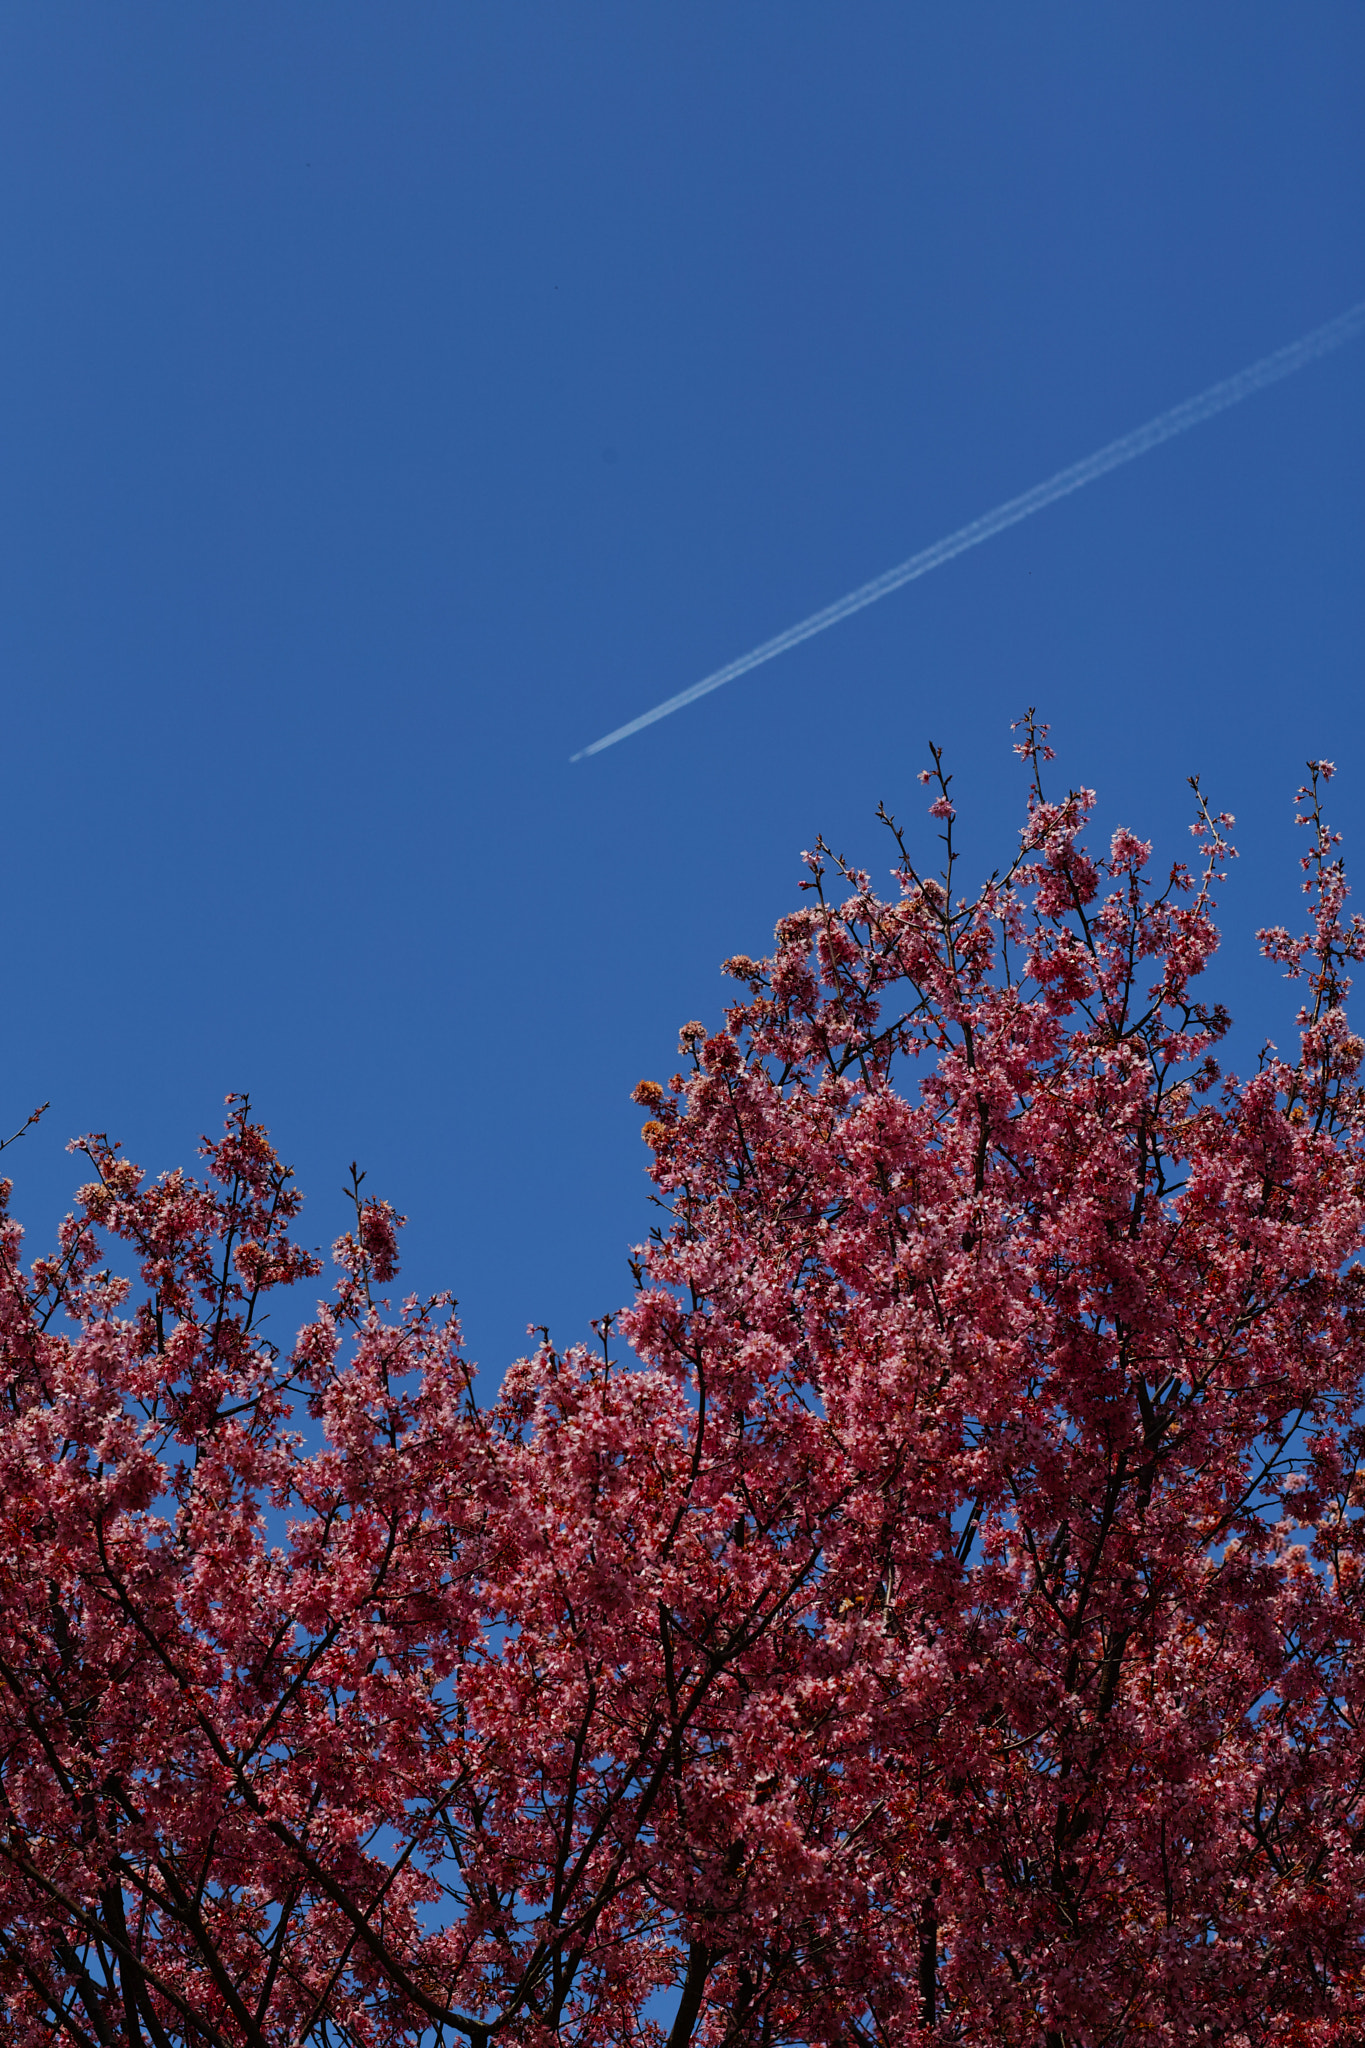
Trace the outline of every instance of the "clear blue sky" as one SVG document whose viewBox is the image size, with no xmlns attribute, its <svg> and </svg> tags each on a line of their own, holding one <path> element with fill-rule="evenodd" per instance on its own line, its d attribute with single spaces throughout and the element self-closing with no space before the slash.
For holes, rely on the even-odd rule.
<svg viewBox="0 0 1365 2048">
<path fill-rule="evenodd" d="M 1053 721 L 1061 775 L 1099 785 L 1104 812 L 1180 850 L 1192 768 L 1240 821 L 1223 985 L 1251 1042 L 1287 1030 L 1291 1007 L 1248 935 L 1295 910 L 1289 799 L 1305 753 L 1335 755 L 1348 849 L 1364 865 L 1365 343 L 1357 343 L 605 755 L 570 767 L 571 751 L 1004 498 L 1365 297 L 1365 13 L 1357 0 L 979 4 L 980 0 L 547 5 L 11 0 L 0 22 L 0 660 L 4 681 L 3 1112 L 10 1124 L 51 1096 L 49 1122 L 5 1159 L 36 1235 L 52 1227 L 74 1177 L 61 1141 L 98 1125 L 157 1170 L 184 1158 L 230 1088 L 248 1088 L 310 1192 L 306 1234 L 334 1235 L 350 1158 L 411 1217 L 408 1277 L 458 1292 L 475 1352 L 495 1375 L 535 1320 L 566 1340 L 630 1291 L 624 1251 L 650 1224 L 633 1082 L 671 1071 L 679 1022 L 719 1014 L 723 956 L 763 949 L 817 832 L 884 871 L 876 802 L 918 818 L 924 739 L 948 748 L 977 866 L 1007 856 L 1020 799 L 1007 724 L 1031 700 Z"/>
</svg>

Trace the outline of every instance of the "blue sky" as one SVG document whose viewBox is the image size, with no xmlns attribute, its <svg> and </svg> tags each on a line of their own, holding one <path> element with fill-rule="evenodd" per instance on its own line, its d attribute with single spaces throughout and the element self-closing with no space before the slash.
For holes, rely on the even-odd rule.
<svg viewBox="0 0 1365 2048">
<path fill-rule="evenodd" d="M 1181 852 L 1192 769 L 1239 819 L 1221 984 L 1249 1044 L 1288 1032 L 1293 1003 L 1251 944 L 1253 926 L 1295 916 L 1291 795 L 1306 753 L 1338 759 L 1335 810 L 1364 856 L 1365 341 L 1345 349 L 604 755 L 570 766 L 573 750 L 981 512 L 1365 297 L 1365 12 L 1350 4 L 809 4 L 203 5 L 12 0 L 0 23 L 0 641 L 5 747 L 3 1118 L 52 1097 L 48 1121 L 4 1159 L 35 1237 L 51 1229 L 74 1178 L 64 1138 L 102 1126 L 153 1170 L 183 1160 L 230 1088 L 248 1088 L 310 1195 L 305 1235 L 334 1235 L 350 1158 L 410 1216 L 408 1278 L 456 1290 L 474 1351 L 495 1377 L 534 1320 L 566 1341 L 630 1290 L 624 1254 L 651 1222 L 633 1082 L 672 1070 L 678 1024 L 719 1014 L 723 956 L 763 950 L 816 834 L 884 871 L 878 800 L 918 821 L 924 741 L 942 743 L 957 774 L 968 856 L 984 871 L 1008 854 L 1021 797 L 1008 723 L 1030 701 L 1054 724 L 1059 777 L 1098 785 L 1103 812 Z"/>
</svg>

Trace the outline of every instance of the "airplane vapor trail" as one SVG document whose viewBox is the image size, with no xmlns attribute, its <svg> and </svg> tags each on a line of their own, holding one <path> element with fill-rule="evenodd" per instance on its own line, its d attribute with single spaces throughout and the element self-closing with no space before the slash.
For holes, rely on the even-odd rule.
<svg viewBox="0 0 1365 2048">
<path fill-rule="evenodd" d="M 569 758 L 575 762 L 600 752 L 836 624 L 1054 502 L 1344 345 L 1365 331 L 1364 300 L 1331 321 L 1167 411 L 983 515 L 576 752 Z"/>
</svg>

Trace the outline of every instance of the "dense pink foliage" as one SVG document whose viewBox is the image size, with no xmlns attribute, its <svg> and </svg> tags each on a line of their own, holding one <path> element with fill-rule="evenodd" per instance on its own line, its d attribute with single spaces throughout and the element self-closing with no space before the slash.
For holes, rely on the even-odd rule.
<svg viewBox="0 0 1365 2048">
<path fill-rule="evenodd" d="M 1324 763 L 1306 793 L 1308 935 L 1263 934 L 1265 949 L 1305 982 L 1300 1051 L 1233 1082 L 1213 1062 L 1227 1019 L 1197 1000 L 1226 825 L 1200 808 L 1196 870 L 1149 883 L 1147 847 L 1120 831 L 1103 857 L 1083 848 L 1089 794 L 1045 802 L 1029 726 L 1034 789 L 1018 861 L 972 901 L 956 895 L 949 783 L 931 777 L 949 859 L 939 882 L 901 856 L 890 901 L 822 853 L 769 961 L 728 963 L 743 992 L 721 1031 L 684 1030 L 685 1074 L 638 1088 L 665 1221 L 639 1257 L 639 1295 L 593 1350 L 540 1348 L 480 1410 L 445 1301 L 387 1309 L 400 1218 L 357 1183 L 334 1294 L 286 1353 L 267 1340 L 263 1306 L 317 1267 L 291 1240 L 298 1195 L 240 1101 L 200 1183 L 178 1173 L 151 1185 L 101 1137 L 57 1253 L 23 1269 L 18 1226 L 3 1223 L 0 1448 L 0 2036 L 20 2044 L 650 2043 L 1019 2048 L 1355 2043 L 1365 2030 L 1360 1515 L 1365 1108 L 1342 1000 L 1365 941 L 1317 804 Z M 105 1270 L 111 1236 L 136 1255 L 139 1291 Z"/>
</svg>

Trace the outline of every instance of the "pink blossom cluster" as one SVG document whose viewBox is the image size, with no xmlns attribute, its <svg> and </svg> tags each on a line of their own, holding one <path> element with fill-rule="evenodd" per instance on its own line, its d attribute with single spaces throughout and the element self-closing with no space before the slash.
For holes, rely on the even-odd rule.
<svg viewBox="0 0 1365 2048">
<path fill-rule="evenodd" d="M 193 1176 L 149 1181 L 102 1136 L 81 1143 L 91 1172 L 53 1254 L 24 1267 L 18 1225 L 0 1225 L 0 2041 L 179 2048 L 396 2043 L 1015 2048 L 1341 2048 L 1365 2038 L 1365 1752 L 1362 1691 L 1365 1098 L 1344 1002 L 1365 942 L 1319 802 L 1325 763 L 1303 791 L 1310 931 L 1261 935 L 1306 989 L 1294 1059 L 1269 1051 L 1245 1081 L 1219 1071 L 1225 1012 L 1200 998 L 1230 822 L 1196 799 L 1196 863 L 1153 878 L 1150 847 L 1126 830 L 1088 851 L 1089 792 L 1044 798 L 1045 729 L 1025 724 L 1031 805 L 1015 863 L 974 896 L 959 893 L 950 780 L 933 757 L 942 872 L 922 875 L 901 837 L 889 895 L 818 847 L 770 958 L 728 963 L 741 991 L 722 1028 L 684 1027 L 678 1075 L 638 1086 L 663 1222 L 637 1256 L 638 1295 L 592 1347 L 538 1347 L 480 1408 L 447 1298 L 388 1306 L 401 1218 L 353 1179 L 356 1225 L 336 1246 L 337 1286 L 287 1351 L 267 1337 L 270 1297 L 319 1269 L 293 1239 L 298 1191 L 243 1100 Z M 110 1271 L 110 1239 L 131 1249 L 140 1285 Z"/>
</svg>

